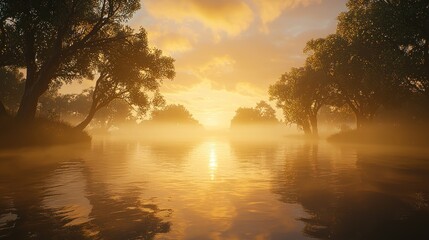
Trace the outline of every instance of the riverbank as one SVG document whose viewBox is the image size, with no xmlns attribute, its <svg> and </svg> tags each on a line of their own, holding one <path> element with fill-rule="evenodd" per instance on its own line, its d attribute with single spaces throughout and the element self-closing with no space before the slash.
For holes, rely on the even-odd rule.
<svg viewBox="0 0 429 240">
<path fill-rule="evenodd" d="M 370 144 L 385 145 L 396 145 L 409 146 L 424 147 L 429 146 L 429 127 L 427 126 L 393 127 L 395 126 L 371 126 L 363 129 L 346 131 L 331 135 L 327 139 L 328 142 L 337 143 Z"/>
<path fill-rule="evenodd" d="M 11 118 L 4 118 L 0 120 L 0 148 L 16 148 L 23 147 L 44 146 L 48 146 L 86 142 L 91 142 L 91 137 L 86 132 L 74 129 L 71 125 L 63 122 L 44 119 L 36 119 L 31 122 L 17 122 Z"/>
</svg>

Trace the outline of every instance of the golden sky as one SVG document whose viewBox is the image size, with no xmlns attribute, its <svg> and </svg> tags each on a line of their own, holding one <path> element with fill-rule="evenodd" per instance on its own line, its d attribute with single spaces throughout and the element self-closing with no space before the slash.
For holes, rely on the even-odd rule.
<svg viewBox="0 0 429 240">
<path fill-rule="evenodd" d="M 142 0 L 142 8 L 134 16 L 130 23 L 134 27 L 142 26 L 147 30 L 150 44 L 175 59 L 176 77 L 173 81 L 165 81 L 161 91 L 169 104 L 182 104 L 207 128 L 226 128 L 238 107 L 253 107 L 260 100 L 268 100 L 267 90 L 269 85 L 275 82 L 281 75 L 292 67 L 298 67 L 304 62 L 305 56 L 302 52 L 306 42 L 312 38 L 323 37 L 335 31 L 337 14 L 345 10 L 345 0 Z"/>
</svg>

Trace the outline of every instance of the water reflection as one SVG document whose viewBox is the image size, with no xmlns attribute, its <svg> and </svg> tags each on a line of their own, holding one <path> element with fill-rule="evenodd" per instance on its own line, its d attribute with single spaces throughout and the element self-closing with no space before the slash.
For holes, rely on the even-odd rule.
<svg viewBox="0 0 429 240">
<path fill-rule="evenodd" d="M 311 143 L 299 141 L 246 142 L 212 138 L 202 141 L 168 142 L 96 140 L 90 147 L 69 147 L 17 153 L 0 153 L 0 238 L 23 239 L 260 239 L 429 239 L 429 170 L 429 155 L 394 152 L 390 150 L 377 151 L 356 147 L 336 147 L 321 143 Z"/>
<path fill-rule="evenodd" d="M 192 151 L 199 143 L 198 141 L 188 140 L 179 141 L 163 142 L 165 141 L 148 142 L 148 141 L 139 143 L 142 146 L 148 146 L 153 157 L 157 159 L 157 163 L 165 165 L 162 167 L 177 167 L 182 168 L 188 161 L 190 155 Z"/>
<path fill-rule="evenodd" d="M 38 165 L 37 161 L 42 162 L 46 160 L 35 157 L 32 171 L 14 169 L 14 175 L 0 178 L 0 238 L 17 239 L 146 239 L 153 239 L 157 233 L 167 233 L 170 229 L 170 223 L 162 219 L 159 215 L 167 210 L 159 209 L 157 205 L 143 201 L 142 195 L 144 195 L 143 190 L 129 185 L 120 196 L 109 195 L 108 184 L 97 178 L 82 160 L 74 160 L 60 161 L 48 160 L 49 164 Z M 1 168 L 11 170 L 6 162 L 2 162 Z M 66 151 L 64 155 L 55 155 L 55 157 L 68 159 Z"/>
<path fill-rule="evenodd" d="M 296 156 L 286 158 L 283 169 L 277 173 L 273 191 L 281 196 L 281 201 L 301 204 L 309 215 L 300 218 L 306 225 L 303 231 L 307 235 L 321 239 L 429 239 L 429 210 L 428 206 L 429 180 L 429 171 L 415 168 L 418 164 L 427 166 L 428 158 L 423 158 L 418 161 L 409 157 L 403 158 L 393 157 L 381 153 L 369 154 L 363 149 L 357 150 L 357 168 L 347 164 L 347 158 L 352 157 L 355 150 L 349 149 L 339 153 L 343 156 L 339 159 L 327 157 L 326 153 L 318 153 L 319 145 L 304 144 L 296 149 Z M 401 169 L 397 166 L 408 166 Z"/>
<path fill-rule="evenodd" d="M 210 178 L 212 180 L 216 179 L 215 178 L 215 174 L 217 169 L 217 158 L 216 149 L 216 145 L 215 143 L 211 143 L 210 146 L 210 152 L 209 156 L 210 156 L 209 160 Z"/>
<path fill-rule="evenodd" d="M 274 160 L 278 159 L 278 151 L 280 147 L 280 142 L 276 141 L 255 141 L 231 140 L 230 143 L 232 149 L 232 153 L 238 161 L 243 164 L 243 167 L 248 164 L 258 164 L 269 165 L 274 164 Z"/>
</svg>

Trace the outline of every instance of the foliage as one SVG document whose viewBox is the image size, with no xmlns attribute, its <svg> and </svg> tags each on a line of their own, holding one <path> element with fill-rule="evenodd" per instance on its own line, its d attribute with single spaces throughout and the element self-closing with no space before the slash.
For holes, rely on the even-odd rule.
<svg viewBox="0 0 429 240">
<path fill-rule="evenodd" d="M 241 107 L 237 109 L 235 115 L 231 121 L 231 128 L 239 125 L 254 124 L 268 124 L 279 123 L 275 115 L 275 111 L 269 104 L 264 101 L 260 101 L 255 108 L 247 108 Z"/>
<path fill-rule="evenodd" d="M 323 38 L 310 40 L 304 50 L 308 55 L 305 66 L 298 69 L 294 69 L 271 87 L 269 92 L 271 97 L 284 112 L 286 122 L 299 124 L 306 133 L 310 132 L 311 117 L 317 129 L 317 111 L 324 105 L 329 105 L 339 109 L 344 109 L 344 103 L 354 112 L 358 128 L 368 125 L 382 109 L 399 108 L 406 98 L 414 98 L 415 94 L 428 95 L 429 79 L 429 2 L 422 0 L 403 1 L 359 0 L 350 0 L 347 4 L 348 10 L 340 15 L 336 33 Z M 307 72 L 315 72 L 314 79 L 318 79 L 316 86 L 305 82 Z M 302 83 L 303 89 L 298 82 Z"/>
<path fill-rule="evenodd" d="M 1 47 L 0 56 L 0 66 L 8 66 L 21 67 L 26 70 L 26 76 L 24 93 L 17 114 L 17 118 L 29 120 L 35 117 L 37 105 L 40 96 L 47 91 L 53 82 L 68 82 L 85 77 L 91 78 L 93 74 L 93 65 L 102 51 L 109 49 L 112 43 L 121 41 L 132 33 L 122 24 L 141 6 L 138 0 L 104 0 L 98 1 L 76 0 L 54 1 L 42 0 L 30 1 L 2 0 L 0 14 L 1 23 L 0 28 L 0 43 Z"/>
<path fill-rule="evenodd" d="M 0 104 L 3 105 L 5 109 L 9 111 L 9 114 L 16 111 L 18 109 L 20 97 L 22 96 L 23 88 L 24 88 L 23 81 L 23 74 L 19 72 L 17 68 L 4 67 L 0 67 Z"/>
<path fill-rule="evenodd" d="M 317 118 L 318 111 L 321 107 L 333 99 L 331 86 L 328 79 L 323 72 L 315 70 L 309 66 L 305 67 L 297 68 L 293 68 L 288 72 L 282 75 L 281 79 L 274 84 L 270 86 L 269 91 L 270 99 L 276 101 L 278 107 L 282 109 L 286 124 L 296 124 L 303 129 L 306 134 L 311 135 L 318 135 Z"/>
<path fill-rule="evenodd" d="M 347 2 L 348 11 L 343 13 L 339 16 L 338 33 L 350 41 L 359 42 L 360 52 L 368 55 L 370 54 L 377 57 L 378 67 L 390 75 L 391 81 L 396 81 L 408 90 L 417 91 L 429 97 L 429 2 L 425 0 L 371 1 L 364 0 L 356 0 Z"/>
<path fill-rule="evenodd" d="M 395 99 L 395 93 L 399 92 L 389 76 L 380 65 L 381 63 L 374 60 L 377 57 L 369 58 L 363 54 L 366 53 L 357 47 L 355 42 L 350 42 L 339 35 L 335 34 L 323 39 L 311 40 L 307 45 L 306 50 L 310 55 L 306 62 L 319 71 L 325 72 L 330 79 L 331 84 L 339 98 L 335 105 L 341 105 L 344 101 L 352 109 L 356 116 L 358 123 L 358 127 L 362 126 L 366 121 L 371 121 L 379 108 L 384 104 L 392 104 Z"/>
<path fill-rule="evenodd" d="M 190 112 L 182 105 L 178 104 L 177 105 L 171 104 L 173 105 L 168 105 L 161 109 L 153 111 L 152 114 L 150 122 L 155 123 L 168 124 L 185 125 L 194 125 L 198 126 L 200 125 L 198 121 L 194 119 L 194 118 Z"/>
<path fill-rule="evenodd" d="M 92 91 L 92 103 L 87 118 L 76 127 L 81 129 L 85 128 L 89 123 L 97 111 L 108 105 L 114 100 L 120 99 L 129 104 L 135 111 L 141 115 L 145 114 L 152 106 L 160 106 L 165 103 L 159 92 L 159 88 L 163 79 L 173 79 L 175 74 L 174 70 L 173 59 L 168 57 L 162 56 L 161 50 L 148 48 L 146 32 L 142 28 L 138 33 L 126 38 L 122 41 L 112 45 L 110 49 L 103 52 L 96 64 L 97 71 L 99 76 L 96 81 L 95 87 Z"/>
</svg>

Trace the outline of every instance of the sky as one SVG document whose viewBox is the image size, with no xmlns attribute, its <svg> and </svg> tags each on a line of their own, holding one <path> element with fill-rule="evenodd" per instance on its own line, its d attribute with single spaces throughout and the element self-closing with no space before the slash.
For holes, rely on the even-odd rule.
<svg viewBox="0 0 429 240">
<path fill-rule="evenodd" d="M 306 61 L 303 49 L 307 41 L 313 38 L 319 38 L 335 32 L 338 14 L 346 9 L 346 0 L 141 0 L 141 9 L 136 13 L 128 24 L 135 28 L 144 27 L 148 33 L 149 44 L 162 50 L 164 54 L 175 59 L 176 78 L 172 81 L 164 81 L 161 91 L 168 104 L 182 104 L 192 113 L 195 118 L 207 128 L 227 128 L 238 107 L 253 107 L 261 100 L 269 101 L 268 87 L 279 79 L 281 75 L 292 67 L 300 67 Z M 279 116 L 282 110 L 277 109 Z"/>
</svg>

